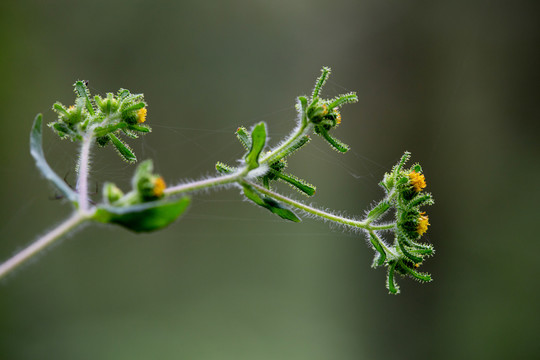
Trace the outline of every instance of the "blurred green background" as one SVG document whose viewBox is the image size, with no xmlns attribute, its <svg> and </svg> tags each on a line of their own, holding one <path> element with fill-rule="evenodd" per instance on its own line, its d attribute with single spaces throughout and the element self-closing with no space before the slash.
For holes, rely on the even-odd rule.
<svg viewBox="0 0 540 360">
<path fill-rule="evenodd" d="M 494 2 L 358 1 L 247 1 L 8 1 L 0 4 L 0 118 L 4 133 L 1 143 L 1 174 L 0 259 L 5 259 L 66 217 L 70 210 L 39 175 L 28 152 L 28 135 L 35 113 L 43 112 L 46 121 L 54 120 L 51 104 L 73 102 L 72 84 L 79 79 L 89 80 L 92 93 L 104 94 L 122 87 L 146 94 L 153 133 L 132 144 L 140 159 L 151 158 L 168 183 L 213 174 L 216 160 L 233 163 L 243 152 L 234 135 L 235 128 L 266 120 L 273 141 L 277 141 L 295 125 L 294 97 L 308 93 L 323 64 L 334 70 L 324 93 L 329 96 L 357 90 L 360 104 L 346 106 L 336 136 L 353 147 L 342 156 L 318 138 L 289 161 L 291 171 L 319 187 L 312 204 L 358 215 L 383 194 L 377 183 L 407 149 L 424 168 L 429 190 L 435 194 L 436 205 L 428 209 L 431 226 L 426 236 L 438 253 L 423 266 L 435 279 L 424 286 L 408 278 L 399 280 L 402 295 L 390 296 L 384 286 L 385 271 L 370 269 L 372 254 L 362 235 L 342 232 L 309 218 L 298 224 L 288 223 L 243 201 L 236 190 L 197 194 L 188 213 L 177 223 L 156 234 L 138 236 L 116 227 L 88 226 L 0 283 L 0 359 L 483 359 L 536 358 L 540 349 L 538 338 L 538 246 L 539 156 L 539 7 L 535 1 Z M 94 152 L 92 187 L 111 179 L 126 188 L 134 167 L 123 163 L 110 147 Z M 44 142 L 49 163 L 73 185 L 74 144 L 59 141 L 46 129 Z"/>
</svg>

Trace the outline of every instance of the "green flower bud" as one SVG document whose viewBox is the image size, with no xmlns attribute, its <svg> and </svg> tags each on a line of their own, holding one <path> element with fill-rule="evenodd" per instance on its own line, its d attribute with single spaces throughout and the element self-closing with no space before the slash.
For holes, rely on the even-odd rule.
<svg viewBox="0 0 540 360">
<path fill-rule="evenodd" d="M 112 204 L 116 202 L 124 196 L 123 192 L 117 187 L 114 183 L 106 182 L 103 188 L 103 198 L 110 204 Z"/>
</svg>

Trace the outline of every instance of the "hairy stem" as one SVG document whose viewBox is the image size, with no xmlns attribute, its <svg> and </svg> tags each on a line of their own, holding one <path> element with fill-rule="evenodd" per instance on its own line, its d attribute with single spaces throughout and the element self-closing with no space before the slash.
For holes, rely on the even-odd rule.
<svg viewBox="0 0 540 360">
<path fill-rule="evenodd" d="M 33 257 L 48 246 L 55 242 L 58 239 L 69 232 L 88 219 L 86 214 L 79 212 L 75 212 L 73 215 L 48 233 L 38 239 L 26 248 L 18 253 L 7 261 L 0 265 L 0 279 Z"/>
<path fill-rule="evenodd" d="M 310 133 L 313 128 L 313 123 L 308 123 L 307 125 L 301 124 L 295 129 L 288 139 L 287 139 L 280 145 L 275 149 L 265 156 L 262 156 L 259 162 L 262 163 L 273 163 L 285 157 L 288 152 L 287 151 L 299 138 Z"/>
<path fill-rule="evenodd" d="M 229 184 L 238 182 L 240 180 L 246 175 L 241 171 L 230 174 L 207 179 L 196 181 L 169 187 L 163 192 L 168 195 L 180 194 L 200 190 L 217 186 Z"/>
<path fill-rule="evenodd" d="M 360 221 L 340 216 L 326 212 L 320 209 L 315 208 L 289 198 L 252 182 L 248 182 L 249 184 L 260 192 L 268 196 L 308 213 L 316 216 L 348 226 L 369 230 L 385 230 L 394 228 L 395 224 L 379 225 L 371 225 L 364 221 Z"/>
<path fill-rule="evenodd" d="M 88 179 L 90 168 L 90 151 L 93 137 L 91 135 L 87 135 L 83 137 L 82 142 L 78 165 L 78 169 L 77 190 L 79 201 L 79 209 L 82 213 L 86 213 L 89 211 L 88 188 Z"/>
</svg>

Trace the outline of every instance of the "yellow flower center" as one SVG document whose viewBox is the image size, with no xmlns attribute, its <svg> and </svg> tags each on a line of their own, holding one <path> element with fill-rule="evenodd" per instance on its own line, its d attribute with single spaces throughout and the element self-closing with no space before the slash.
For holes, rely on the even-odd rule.
<svg viewBox="0 0 540 360">
<path fill-rule="evenodd" d="M 412 171 L 413 172 L 409 173 L 410 183 L 413 187 L 416 192 L 418 192 L 422 191 L 422 189 L 426 187 L 425 176 L 422 174 Z"/>
<path fill-rule="evenodd" d="M 425 212 L 421 212 L 420 215 L 418 222 L 417 231 L 421 236 L 427 231 L 429 224 L 430 226 L 428 217 Z"/>
<path fill-rule="evenodd" d="M 153 192 L 155 196 L 159 198 L 162 197 L 166 188 L 166 184 L 163 178 L 162 177 L 158 177 L 153 181 L 154 185 Z"/>
<path fill-rule="evenodd" d="M 146 121 L 147 109 L 145 108 L 141 108 L 137 113 L 137 121 L 138 123 L 142 123 Z"/>
</svg>

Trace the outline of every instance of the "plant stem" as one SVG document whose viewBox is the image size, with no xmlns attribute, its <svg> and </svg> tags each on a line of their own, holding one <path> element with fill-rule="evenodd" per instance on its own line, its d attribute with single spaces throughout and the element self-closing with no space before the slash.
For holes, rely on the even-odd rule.
<svg viewBox="0 0 540 360">
<path fill-rule="evenodd" d="M 293 132 L 290 137 L 275 149 L 265 156 L 262 156 L 259 161 L 262 165 L 262 163 L 274 163 L 282 158 L 287 155 L 287 151 L 289 147 L 295 143 L 299 138 L 310 133 L 314 125 L 311 122 L 306 125 L 304 124 L 299 124 L 297 128 Z"/>
<path fill-rule="evenodd" d="M 245 176 L 244 172 L 236 172 L 231 174 L 220 176 L 208 179 L 200 180 L 174 186 L 168 188 L 164 191 L 166 195 L 178 194 L 200 190 L 207 188 L 223 185 L 229 184 L 237 182 Z"/>
<path fill-rule="evenodd" d="M 291 199 L 285 196 L 272 191 L 252 182 L 248 182 L 250 186 L 254 187 L 260 192 L 275 199 L 301 210 L 325 219 L 349 226 L 369 230 L 385 230 L 394 228 L 395 224 L 379 225 L 371 225 L 365 221 L 360 221 L 336 215 L 324 211 L 307 205 Z"/>
<path fill-rule="evenodd" d="M 2 264 L 0 266 L 0 279 L 34 256 L 42 250 L 67 233 L 88 219 L 87 215 L 81 212 L 75 212 L 73 215 L 47 234 L 43 236 Z"/>
<path fill-rule="evenodd" d="M 88 179 L 90 168 L 90 150 L 93 138 L 90 134 L 83 137 L 82 142 L 80 155 L 78 165 L 77 191 L 79 199 L 79 208 L 82 213 L 86 213 L 89 211 L 88 190 Z"/>
</svg>

